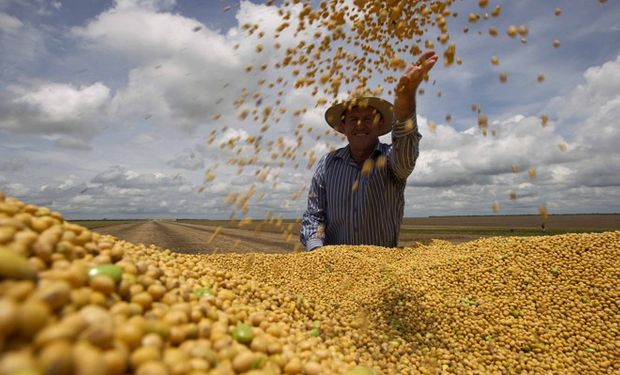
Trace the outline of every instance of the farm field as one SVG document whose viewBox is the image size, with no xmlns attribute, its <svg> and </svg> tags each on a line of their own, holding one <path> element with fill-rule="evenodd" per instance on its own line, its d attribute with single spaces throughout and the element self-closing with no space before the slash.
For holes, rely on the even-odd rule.
<svg viewBox="0 0 620 375">
<path fill-rule="evenodd" d="M 142 221 L 129 224 L 119 224 L 96 228 L 95 231 L 104 234 L 108 234 L 133 243 L 142 243 L 148 245 L 155 245 L 159 247 L 185 253 L 203 253 L 226 252 L 261 252 L 265 253 L 284 252 L 292 250 L 294 244 L 286 241 L 282 234 L 270 232 L 255 232 L 251 230 L 241 229 L 233 227 L 229 228 L 223 227 L 218 234 L 211 241 L 211 238 L 220 225 L 180 223 L 172 221 Z"/>
<path fill-rule="evenodd" d="M 300 224 L 292 220 L 282 220 L 281 224 L 258 221 L 239 227 L 239 221 L 182 219 L 177 221 L 169 220 L 108 220 L 76 221 L 74 222 L 104 234 L 108 234 L 131 242 L 157 246 L 187 253 L 240 252 L 260 252 L 271 253 L 290 252 L 297 243 Z M 447 217 L 403 218 L 399 246 L 408 247 L 420 243 L 428 244 L 434 239 L 444 240 L 455 244 L 488 237 L 501 236 L 534 236 L 570 233 L 598 232 L 620 229 L 620 214 L 584 214 L 580 215 L 550 215 L 544 233 L 540 228 L 540 217 L 536 215 L 502 216 L 459 216 Z M 222 227 L 221 232 L 210 241 L 218 227 Z"/>
<path fill-rule="evenodd" d="M 129 224 L 143 222 L 146 220 L 73 220 L 73 222 L 89 229 L 93 229 L 110 226 L 114 225 Z"/>
</svg>

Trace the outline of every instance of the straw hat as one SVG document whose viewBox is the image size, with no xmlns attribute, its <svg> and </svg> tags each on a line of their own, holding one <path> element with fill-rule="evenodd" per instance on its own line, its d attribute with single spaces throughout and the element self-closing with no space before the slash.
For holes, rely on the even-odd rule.
<svg viewBox="0 0 620 375">
<path fill-rule="evenodd" d="M 369 106 L 376 109 L 381 113 L 383 120 L 383 125 L 380 131 L 380 135 L 388 134 L 392 129 L 393 113 L 393 105 L 389 102 L 381 98 L 370 96 L 363 96 L 361 97 L 354 97 L 342 102 L 336 103 L 325 111 L 325 118 L 328 124 L 335 130 L 341 133 L 340 127 L 342 122 L 342 116 L 345 110 L 358 106 L 364 108 Z"/>
</svg>

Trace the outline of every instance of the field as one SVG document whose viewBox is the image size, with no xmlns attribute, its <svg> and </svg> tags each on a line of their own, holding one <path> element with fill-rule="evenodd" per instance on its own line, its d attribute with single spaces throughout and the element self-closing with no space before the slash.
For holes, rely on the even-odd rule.
<svg viewBox="0 0 620 375">
<path fill-rule="evenodd" d="M 145 220 L 75 220 L 74 222 L 80 225 L 89 229 L 93 229 L 103 227 L 114 225 L 130 224 L 138 222 L 142 222 Z"/>
<path fill-rule="evenodd" d="M 300 225 L 293 220 L 283 220 L 281 224 L 258 221 L 239 227 L 239 221 L 181 219 L 176 221 L 170 220 L 99 220 L 74 222 L 103 234 L 109 234 L 131 242 L 156 245 L 160 247 L 188 253 L 239 252 L 289 252 L 297 242 Z M 415 218 L 405 218 L 401 227 L 399 246 L 406 247 L 419 243 L 429 244 L 433 239 L 445 240 L 455 244 L 488 237 L 503 236 L 543 236 L 571 233 L 599 232 L 620 229 L 620 214 L 582 214 L 580 215 L 550 215 L 543 232 L 540 226 L 541 220 L 539 215 L 501 216 L 462 216 Z M 212 235 L 221 226 L 221 232 L 211 240 Z"/>
</svg>

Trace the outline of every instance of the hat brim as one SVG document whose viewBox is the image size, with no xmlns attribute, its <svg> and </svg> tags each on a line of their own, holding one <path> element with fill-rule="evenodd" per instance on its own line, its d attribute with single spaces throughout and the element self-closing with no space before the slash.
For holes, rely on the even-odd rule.
<svg viewBox="0 0 620 375">
<path fill-rule="evenodd" d="M 389 102 L 383 99 L 375 97 L 363 97 L 351 102 L 351 100 L 334 104 L 325 112 L 325 119 L 331 128 L 341 133 L 340 127 L 342 122 L 342 116 L 346 109 L 356 106 L 369 106 L 376 109 L 381 113 L 383 120 L 383 125 L 379 132 L 381 136 L 387 134 L 392 130 L 393 112 L 393 105 Z"/>
</svg>

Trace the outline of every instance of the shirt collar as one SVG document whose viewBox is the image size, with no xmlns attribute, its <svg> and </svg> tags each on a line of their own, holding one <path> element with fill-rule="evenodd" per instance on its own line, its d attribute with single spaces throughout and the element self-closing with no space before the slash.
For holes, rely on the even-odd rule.
<svg viewBox="0 0 620 375">
<path fill-rule="evenodd" d="M 334 152 L 334 156 L 342 159 L 346 161 L 347 160 L 352 160 L 351 154 L 350 151 L 350 145 L 348 145 L 344 147 L 339 149 Z M 371 154 L 371 158 L 375 158 L 383 152 L 382 144 L 379 140 L 375 146 L 374 150 Z"/>
</svg>

